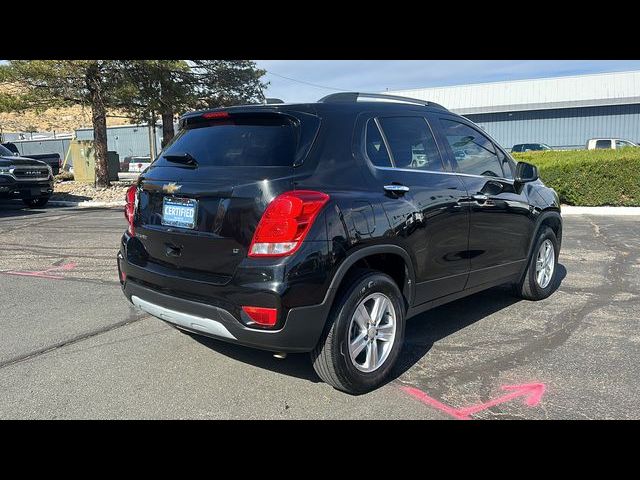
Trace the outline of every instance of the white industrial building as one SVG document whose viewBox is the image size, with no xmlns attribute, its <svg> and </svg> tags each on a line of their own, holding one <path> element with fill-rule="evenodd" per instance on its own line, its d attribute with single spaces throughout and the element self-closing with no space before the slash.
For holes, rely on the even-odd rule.
<svg viewBox="0 0 640 480">
<path fill-rule="evenodd" d="M 544 143 L 557 148 L 584 148 L 588 138 L 620 138 L 640 143 L 640 71 L 619 72 L 463 85 L 443 87 L 390 91 L 386 93 L 436 102 L 480 125 L 502 145 L 507 148 L 519 143 Z"/>
</svg>

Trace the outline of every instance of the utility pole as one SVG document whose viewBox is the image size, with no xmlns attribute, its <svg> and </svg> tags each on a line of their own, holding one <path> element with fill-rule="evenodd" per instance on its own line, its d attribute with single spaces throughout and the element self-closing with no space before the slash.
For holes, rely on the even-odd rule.
<svg viewBox="0 0 640 480">
<path fill-rule="evenodd" d="M 156 116 L 155 112 L 151 112 L 149 127 L 150 161 L 154 160 L 157 154 L 157 148 L 156 125 Z"/>
<path fill-rule="evenodd" d="M 155 125 L 149 124 L 148 129 L 149 137 L 150 157 L 150 161 L 153 161 L 156 155 L 156 142 L 155 129 Z"/>
</svg>

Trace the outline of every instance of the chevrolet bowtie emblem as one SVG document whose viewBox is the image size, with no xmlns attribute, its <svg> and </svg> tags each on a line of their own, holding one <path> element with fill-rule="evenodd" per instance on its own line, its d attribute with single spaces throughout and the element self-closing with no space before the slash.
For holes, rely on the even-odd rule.
<svg viewBox="0 0 640 480">
<path fill-rule="evenodd" d="M 178 191 L 182 186 L 183 185 L 178 185 L 174 182 L 162 186 L 164 192 L 170 194 L 172 194 Z"/>
</svg>

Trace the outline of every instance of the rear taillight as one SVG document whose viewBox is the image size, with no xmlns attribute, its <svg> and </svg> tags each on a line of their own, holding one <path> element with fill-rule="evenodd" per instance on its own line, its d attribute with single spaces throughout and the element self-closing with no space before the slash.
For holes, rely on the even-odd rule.
<svg viewBox="0 0 640 480">
<path fill-rule="evenodd" d="M 275 325 L 277 320 L 277 309 L 273 308 L 258 307 L 252 306 L 243 306 L 242 309 L 248 316 L 252 321 L 259 325 L 264 326 L 268 326 L 270 327 Z"/>
<path fill-rule="evenodd" d="M 125 217 L 128 223 L 128 230 L 129 234 L 133 236 L 135 235 L 134 222 L 134 217 L 136 205 L 138 190 L 137 185 L 133 185 L 126 191 L 126 202 L 124 212 Z"/>
<path fill-rule="evenodd" d="M 314 191 L 299 190 L 283 193 L 270 202 L 256 228 L 249 250 L 249 257 L 273 257 L 286 256 L 293 253 L 299 248 L 321 209 L 329 201 L 329 196 L 325 193 Z"/>
</svg>

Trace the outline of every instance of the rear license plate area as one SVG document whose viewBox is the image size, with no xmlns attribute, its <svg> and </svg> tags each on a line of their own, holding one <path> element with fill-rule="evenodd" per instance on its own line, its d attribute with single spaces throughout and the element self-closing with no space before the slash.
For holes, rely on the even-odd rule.
<svg viewBox="0 0 640 480">
<path fill-rule="evenodd" d="M 161 222 L 162 225 L 188 229 L 194 229 L 196 225 L 197 213 L 197 200 L 185 198 L 171 197 L 163 197 L 162 219 Z"/>
</svg>

